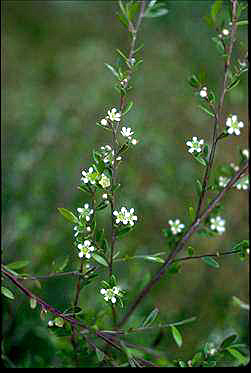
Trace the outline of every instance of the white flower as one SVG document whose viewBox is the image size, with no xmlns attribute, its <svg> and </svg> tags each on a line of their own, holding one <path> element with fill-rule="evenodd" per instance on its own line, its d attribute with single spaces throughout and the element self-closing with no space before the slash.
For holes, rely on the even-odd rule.
<svg viewBox="0 0 251 373">
<path fill-rule="evenodd" d="M 102 196 L 103 199 L 107 199 L 108 197 L 107 193 L 104 193 Z"/>
<path fill-rule="evenodd" d="M 225 220 L 219 216 L 215 217 L 217 218 L 211 218 L 210 220 L 211 226 L 210 226 L 212 230 L 216 230 L 218 233 L 222 234 L 225 230 Z"/>
<path fill-rule="evenodd" d="M 119 111 L 118 113 L 116 108 L 112 108 L 111 110 L 108 110 L 108 118 L 112 121 L 120 121 L 121 117 L 121 113 Z"/>
<path fill-rule="evenodd" d="M 131 139 L 131 137 L 134 133 L 133 130 L 132 132 L 130 127 L 122 127 L 122 128 L 121 132 L 122 136 L 127 137 L 129 139 Z"/>
<path fill-rule="evenodd" d="M 222 33 L 224 36 L 228 36 L 229 34 L 229 30 L 228 29 L 224 29 L 223 28 Z"/>
<path fill-rule="evenodd" d="M 88 216 L 93 214 L 93 209 L 90 208 L 88 203 L 86 203 L 85 205 L 84 203 L 84 208 L 77 208 L 77 212 L 78 211 L 80 215 L 79 214 L 79 219 L 80 219 L 84 218 L 86 221 L 90 221 L 90 216 Z"/>
<path fill-rule="evenodd" d="M 136 145 L 138 142 L 138 140 L 134 139 L 131 140 L 132 145 Z"/>
<path fill-rule="evenodd" d="M 106 146 L 102 146 L 101 148 L 103 155 L 103 159 L 104 163 L 111 163 L 113 166 L 114 162 L 114 156 L 115 152 L 114 151 L 110 145 L 104 145 Z M 123 158 L 120 156 L 115 159 L 118 161 L 122 159 Z"/>
<path fill-rule="evenodd" d="M 99 179 L 99 184 L 104 188 L 109 187 L 111 183 L 110 184 L 110 179 L 104 174 L 102 174 L 101 177 L 100 181 Z"/>
<path fill-rule="evenodd" d="M 96 183 L 97 176 L 98 178 L 98 173 L 94 171 L 93 167 L 90 167 L 87 173 L 84 169 L 82 172 L 83 177 L 81 177 L 81 181 L 83 181 L 85 183 L 91 182 L 89 183 L 94 184 Z"/>
<path fill-rule="evenodd" d="M 122 207 L 120 211 L 121 212 L 115 211 L 114 210 L 113 214 L 116 218 L 116 224 L 122 223 L 125 225 L 130 224 L 132 227 L 137 219 L 138 219 L 136 215 L 134 215 L 134 210 L 132 207 L 129 211 L 124 207 Z"/>
<path fill-rule="evenodd" d="M 198 153 L 202 151 L 202 145 L 204 144 L 204 140 L 203 139 L 199 140 L 198 141 L 197 137 L 193 137 L 192 140 L 193 141 L 188 141 L 187 140 L 186 145 L 191 148 L 188 151 L 188 152 L 193 153 L 194 151 L 198 152 Z"/>
<path fill-rule="evenodd" d="M 240 135 L 240 128 L 244 127 L 244 123 L 242 121 L 238 122 L 237 117 L 237 115 L 231 115 L 233 116 L 229 116 L 226 121 L 226 126 L 229 127 L 227 131 L 228 134 L 232 134 L 234 133 L 236 135 Z"/>
<path fill-rule="evenodd" d="M 222 176 L 219 176 L 219 186 L 221 187 L 225 187 L 228 183 L 230 179 L 226 177 Z"/>
<path fill-rule="evenodd" d="M 102 288 L 100 291 L 101 294 L 105 296 L 104 297 L 105 301 L 111 301 L 113 304 L 117 302 L 116 296 L 121 296 L 120 291 L 121 290 L 117 287 L 115 286 L 112 288 L 106 289 Z"/>
<path fill-rule="evenodd" d="M 185 226 L 182 222 L 181 224 L 179 219 L 174 220 L 176 221 L 169 220 L 168 223 L 170 224 L 172 233 L 175 235 L 178 233 L 182 232 L 181 231 Z"/>
<path fill-rule="evenodd" d="M 89 226 L 87 226 L 86 229 L 89 233 L 91 231 L 91 227 Z"/>
<path fill-rule="evenodd" d="M 48 327 L 52 327 L 54 324 L 55 323 L 51 320 L 49 320 L 48 323 Z"/>
<path fill-rule="evenodd" d="M 107 123 L 107 119 L 103 118 L 100 123 L 102 124 L 100 125 L 107 126 L 108 122 Z"/>
<path fill-rule="evenodd" d="M 248 190 L 249 186 L 249 179 L 248 175 L 247 175 L 243 177 L 239 180 L 237 182 L 234 186 L 239 190 L 243 189 L 244 190 Z"/>
<path fill-rule="evenodd" d="M 90 259 L 93 251 L 95 250 L 94 246 L 91 246 L 91 242 L 89 240 L 85 240 L 83 244 L 78 244 L 78 249 L 80 250 L 79 255 L 80 258 L 85 257 L 86 259 Z"/>
<path fill-rule="evenodd" d="M 239 166 L 235 165 L 232 161 L 230 164 L 231 169 L 232 167 L 233 169 L 233 170 L 237 172 L 239 170 Z"/>
<path fill-rule="evenodd" d="M 243 151 L 242 149 L 242 153 L 248 160 L 249 158 L 249 150 L 248 149 L 244 149 Z"/>
<path fill-rule="evenodd" d="M 207 87 L 203 87 L 200 91 L 199 93 L 202 98 L 204 98 L 208 96 Z"/>
</svg>

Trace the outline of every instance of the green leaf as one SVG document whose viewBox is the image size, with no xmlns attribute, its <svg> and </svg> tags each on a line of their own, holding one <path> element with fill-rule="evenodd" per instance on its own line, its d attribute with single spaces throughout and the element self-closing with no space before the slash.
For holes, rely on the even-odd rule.
<svg viewBox="0 0 251 373">
<path fill-rule="evenodd" d="M 123 228 L 116 232 L 116 237 L 121 237 L 125 235 L 130 232 L 131 228 L 132 227 L 126 227 L 124 228 Z"/>
<path fill-rule="evenodd" d="M 130 102 L 127 107 L 123 113 L 123 115 L 126 115 L 131 109 L 133 105 L 133 101 L 130 101 Z"/>
<path fill-rule="evenodd" d="M 105 65 L 112 73 L 117 79 L 119 79 L 119 75 L 113 66 L 109 65 L 110 64 L 105 63 Z"/>
<path fill-rule="evenodd" d="M 11 290 L 10 290 L 7 288 L 3 286 L 1 286 L 1 293 L 6 297 L 10 299 L 14 299 L 15 297 Z"/>
<path fill-rule="evenodd" d="M 195 211 L 193 207 L 189 207 L 189 215 L 192 222 L 195 220 Z"/>
<path fill-rule="evenodd" d="M 95 350 L 97 357 L 99 362 L 102 362 L 105 356 L 104 352 L 100 350 L 100 349 L 96 347 Z"/>
<path fill-rule="evenodd" d="M 165 261 L 161 258 L 155 256 L 145 255 L 138 255 L 137 257 L 137 255 L 131 258 L 131 259 L 135 258 L 144 259 L 150 261 L 157 262 L 163 264 Z"/>
<path fill-rule="evenodd" d="M 233 304 L 239 306 L 241 308 L 249 311 L 250 307 L 249 304 L 245 303 L 238 298 L 239 297 L 233 296 L 232 298 Z"/>
<path fill-rule="evenodd" d="M 228 347 L 234 343 L 238 337 L 238 335 L 237 334 L 233 334 L 224 339 L 220 346 L 220 349 L 224 349 Z"/>
<path fill-rule="evenodd" d="M 124 59 L 127 64 L 128 60 L 128 59 L 121 50 L 117 49 L 116 48 L 117 53 Z"/>
<path fill-rule="evenodd" d="M 67 309 L 62 313 L 65 315 L 74 315 L 79 314 L 83 312 L 83 309 L 81 307 L 77 306 L 72 306 L 74 307 L 71 307 Z"/>
<path fill-rule="evenodd" d="M 222 7 L 222 0 L 216 0 L 213 4 L 211 8 L 211 16 L 214 21 L 215 21 L 216 18 Z"/>
<path fill-rule="evenodd" d="M 248 24 L 248 20 L 240 20 L 242 21 L 237 21 L 236 24 L 238 26 L 247 26 Z"/>
<path fill-rule="evenodd" d="M 91 193 L 91 189 L 88 187 L 90 186 L 84 185 L 80 186 L 78 186 L 78 189 L 82 191 L 87 193 Z"/>
<path fill-rule="evenodd" d="M 69 210 L 65 208 L 58 208 L 58 210 L 62 216 L 64 216 L 66 220 L 67 220 L 74 224 L 78 222 L 78 220 L 76 216 Z"/>
<path fill-rule="evenodd" d="M 9 269 L 11 269 L 15 270 L 20 269 L 26 266 L 31 262 L 27 260 L 20 260 L 22 261 L 18 261 L 10 263 L 7 265 L 5 266 Z"/>
<path fill-rule="evenodd" d="M 249 358 L 247 357 L 246 357 L 237 350 L 231 347 L 228 347 L 226 350 L 242 364 L 245 365 L 249 362 Z"/>
<path fill-rule="evenodd" d="M 198 195 L 199 197 L 202 191 L 202 184 L 201 183 L 197 178 L 196 183 L 196 191 Z"/>
<path fill-rule="evenodd" d="M 179 348 L 180 347 L 182 346 L 182 337 L 178 329 L 173 325 L 171 325 L 171 327 L 172 335 L 175 341 Z"/>
<path fill-rule="evenodd" d="M 195 77 L 197 76 L 193 74 L 189 79 L 188 81 L 190 85 L 194 88 L 199 88 L 201 84 L 200 83 L 197 77 Z"/>
<path fill-rule="evenodd" d="M 210 117 L 214 117 L 215 116 L 214 113 L 210 112 L 208 109 L 201 105 L 198 105 L 198 107 L 208 114 Z"/>
<path fill-rule="evenodd" d="M 154 308 L 151 312 L 145 319 L 142 324 L 142 327 L 146 328 L 147 327 L 148 327 L 154 322 L 158 315 L 159 311 L 159 309 L 158 308 Z"/>
<path fill-rule="evenodd" d="M 168 13 L 168 9 L 165 8 L 163 4 L 159 4 L 157 3 L 152 6 L 147 8 L 144 14 L 144 17 L 149 18 L 153 18 L 162 16 L 167 14 Z"/>
<path fill-rule="evenodd" d="M 220 267 L 219 263 L 214 259 L 208 256 L 203 257 L 202 259 L 204 262 L 205 263 L 210 267 L 217 269 Z"/>
<path fill-rule="evenodd" d="M 108 207 L 109 204 L 104 201 L 103 201 L 96 207 L 96 211 L 98 211 L 102 210 L 107 207 Z"/>
<path fill-rule="evenodd" d="M 240 78 L 238 77 L 236 77 L 229 85 L 227 88 L 228 92 L 229 91 L 236 87 L 240 82 Z"/>
<path fill-rule="evenodd" d="M 194 155 L 194 159 L 198 162 L 204 166 L 207 166 L 207 164 L 205 160 L 199 155 Z"/>
<path fill-rule="evenodd" d="M 92 256 L 94 260 L 98 262 L 100 264 L 106 267 L 107 267 L 109 266 L 107 262 L 104 258 L 97 254 L 93 254 Z"/>
<path fill-rule="evenodd" d="M 187 252 L 189 256 L 193 256 L 193 255 L 195 251 L 195 249 L 193 247 L 189 246 L 188 245 Z"/>
</svg>

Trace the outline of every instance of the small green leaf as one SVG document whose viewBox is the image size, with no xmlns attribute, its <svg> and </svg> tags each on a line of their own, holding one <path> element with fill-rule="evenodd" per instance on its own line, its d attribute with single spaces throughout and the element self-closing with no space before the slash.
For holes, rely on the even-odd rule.
<svg viewBox="0 0 251 373">
<path fill-rule="evenodd" d="M 190 220 L 193 222 L 195 219 L 195 211 L 193 207 L 189 207 L 189 212 Z"/>
<path fill-rule="evenodd" d="M 202 259 L 204 262 L 205 263 L 210 267 L 217 269 L 220 267 L 219 263 L 214 259 L 208 256 L 203 257 Z"/>
<path fill-rule="evenodd" d="M 20 260 L 22 261 L 18 261 L 10 263 L 7 265 L 5 266 L 9 269 L 11 269 L 15 270 L 20 269 L 26 266 L 31 262 L 27 260 Z"/>
<path fill-rule="evenodd" d="M 125 60 L 126 63 L 128 60 L 128 58 L 124 55 L 122 51 L 118 49 L 116 49 L 117 53 Z"/>
<path fill-rule="evenodd" d="M 83 312 L 83 309 L 81 307 L 77 306 L 72 306 L 74 307 L 71 307 L 67 309 L 62 313 L 65 315 L 74 315 L 79 314 Z"/>
<path fill-rule="evenodd" d="M 198 195 L 199 197 L 202 191 L 202 184 L 201 183 L 197 178 L 196 183 L 196 191 Z"/>
<path fill-rule="evenodd" d="M 189 246 L 188 245 L 187 252 L 189 256 L 193 256 L 195 251 L 195 249 L 193 247 Z"/>
<path fill-rule="evenodd" d="M 67 220 L 74 224 L 78 222 L 78 220 L 76 216 L 69 210 L 65 208 L 58 208 L 58 210 L 62 216 L 64 216 L 66 220 Z"/>
<path fill-rule="evenodd" d="M 238 26 L 247 26 L 248 24 L 248 20 L 240 20 L 242 21 L 237 21 L 236 24 Z"/>
<path fill-rule="evenodd" d="M 156 262 L 163 264 L 165 261 L 161 258 L 155 256 L 145 255 L 137 255 L 139 256 L 135 255 L 137 256 L 132 257 L 132 259 L 135 258 L 145 259 L 146 260 Z"/>
<path fill-rule="evenodd" d="M 215 117 L 214 113 L 213 113 L 203 106 L 202 105 L 198 105 L 198 107 L 208 114 L 210 117 Z"/>
<path fill-rule="evenodd" d="M 207 166 L 207 164 L 205 160 L 199 155 L 194 155 L 194 159 L 198 162 L 204 166 Z"/>
<path fill-rule="evenodd" d="M 127 234 L 131 229 L 131 227 L 127 227 L 123 228 L 116 232 L 116 237 L 121 237 Z"/>
<path fill-rule="evenodd" d="M 237 334 L 233 334 L 224 339 L 220 346 L 220 349 L 224 349 L 228 347 L 234 343 L 238 337 L 238 335 Z"/>
<path fill-rule="evenodd" d="M 109 266 L 107 262 L 104 258 L 97 254 L 93 254 L 92 256 L 94 260 L 95 260 L 100 264 L 106 267 L 107 267 Z"/>
<path fill-rule="evenodd" d="M 100 349 L 96 347 L 95 350 L 97 357 L 99 362 L 102 362 L 105 356 L 104 352 L 100 350 Z"/>
<path fill-rule="evenodd" d="M 146 328 L 148 327 L 154 322 L 158 315 L 159 311 L 159 309 L 158 308 L 154 308 L 151 312 L 145 319 L 142 324 L 142 327 Z"/>
<path fill-rule="evenodd" d="M 117 79 L 119 79 L 119 75 L 113 66 L 109 65 L 110 64 L 105 63 L 105 65 L 112 73 Z"/>
<path fill-rule="evenodd" d="M 213 4 L 211 8 L 211 16 L 213 20 L 215 20 L 222 7 L 222 0 L 216 0 Z"/>
<path fill-rule="evenodd" d="M 180 347 L 182 346 L 182 337 L 179 331 L 175 326 L 171 325 L 171 327 L 172 335 L 175 341 L 179 348 Z"/>
<path fill-rule="evenodd" d="M 201 84 L 200 83 L 197 77 L 195 77 L 197 76 L 193 74 L 189 79 L 188 81 L 191 86 L 195 88 L 199 88 Z"/>
<path fill-rule="evenodd" d="M 7 288 L 3 286 L 1 286 L 1 293 L 6 297 L 10 299 L 14 299 L 15 298 L 13 293 Z"/>
<path fill-rule="evenodd" d="M 247 357 L 246 357 L 237 350 L 231 347 L 228 347 L 226 350 L 242 364 L 245 365 L 249 362 L 249 358 Z"/>
<path fill-rule="evenodd" d="M 236 77 L 229 85 L 227 88 L 228 92 L 229 91 L 236 87 L 240 82 L 240 78 L 238 77 Z"/>
<path fill-rule="evenodd" d="M 126 115 L 131 109 L 133 105 L 133 101 L 130 101 L 130 102 L 127 107 L 123 113 L 123 115 Z"/>
</svg>

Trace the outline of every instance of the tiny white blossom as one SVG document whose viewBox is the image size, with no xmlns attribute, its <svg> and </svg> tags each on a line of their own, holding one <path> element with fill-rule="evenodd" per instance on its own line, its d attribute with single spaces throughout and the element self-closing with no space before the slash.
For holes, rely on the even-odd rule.
<svg viewBox="0 0 251 373">
<path fill-rule="evenodd" d="M 179 219 L 177 219 L 174 221 L 170 219 L 168 222 L 171 227 L 171 230 L 174 235 L 176 235 L 176 234 L 181 232 L 181 231 L 185 226 L 182 222 L 181 224 Z"/>
<path fill-rule="evenodd" d="M 87 226 L 86 229 L 89 233 L 91 231 L 91 227 L 89 226 Z"/>
<path fill-rule="evenodd" d="M 233 169 L 233 170 L 237 172 L 239 170 L 239 166 L 234 164 L 232 161 L 230 164 L 231 169 L 232 167 Z"/>
<path fill-rule="evenodd" d="M 107 193 L 104 193 L 102 196 L 103 199 L 107 199 L 108 197 Z"/>
<path fill-rule="evenodd" d="M 90 167 L 87 173 L 84 169 L 82 172 L 83 177 L 81 177 L 81 181 L 83 181 L 85 183 L 91 182 L 89 183 L 94 184 L 96 183 L 97 176 L 98 178 L 98 173 L 94 171 L 93 167 Z"/>
<path fill-rule="evenodd" d="M 244 149 L 243 151 L 242 149 L 242 153 L 248 160 L 249 158 L 249 150 L 248 149 Z"/>
<path fill-rule="evenodd" d="M 207 87 L 206 86 L 202 88 L 199 93 L 202 98 L 206 98 L 208 96 Z"/>
<path fill-rule="evenodd" d="M 210 226 L 212 230 L 216 230 L 218 233 L 222 234 L 225 230 L 225 220 L 219 216 L 215 217 L 217 218 L 211 218 L 210 220 L 211 226 Z"/>
<path fill-rule="evenodd" d="M 118 113 L 116 108 L 112 108 L 111 110 L 108 110 L 108 116 L 111 121 L 120 121 L 121 119 L 121 114 L 119 111 Z"/>
<path fill-rule="evenodd" d="M 122 127 L 122 128 L 121 132 L 122 136 L 127 137 L 129 139 L 131 139 L 131 137 L 134 133 L 133 130 L 132 132 L 130 127 Z"/>
<path fill-rule="evenodd" d="M 80 214 L 78 219 L 85 218 L 86 221 L 90 221 L 90 215 L 94 214 L 93 213 L 93 209 L 90 208 L 88 203 L 86 203 L 85 205 L 84 203 L 84 208 L 77 208 L 77 210 Z"/>
<path fill-rule="evenodd" d="M 192 140 L 193 141 L 188 141 L 187 140 L 186 145 L 191 148 L 188 151 L 188 152 L 193 153 L 195 150 L 198 153 L 202 151 L 202 145 L 204 144 L 204 140 L 203 139 L 199 140 L 198 141 L 197 137 L 193 137 Z"/>
<path fill-rule="evenodd" d="M 226 126 L 229 127 L 227 131 L 228 134 L 231 134 L 240 135 L 240 128 L 242 128 L 244 127 L 244 123 L 242 121 L 238 122 L 237 117 L 237 115 L 231 115 L 233 116 L 229 116 L 226 121 Z"/>
<path fill-rule="evenodd" d="M 52 327 L 54 324 L 55 323 L 51 320 L 49 320 L 48 323 L 48 327 Z"/>
<path fill-rule="evenodd" d="M 134 225 L 136 220 L 138 219 L 136 215 L 134 215 L 134 210 L 132 207 L 129 211 L 124 207 L 122 207 L 120 211 L 115 211 L 114 210 L 113 215 L 116 216 L 116 224 L 122 223 L 125 225 L 129 224 L 132 226 Z"/>
<path fill-rule="evenodd" d="M 110 179 L 104 174 L 102 174 L 101 177 L 100 181 L 99 179 L 99 184 L 104 188 L 109 187 L 111 183 L 110 184 Z"/>
<path fill-rule="evenodd" d="M 107 123 L 107 119 L 103 118 L 100 123 L 102 124 L 100 125 L 107 126 L 108 122 Z"/>
<path fill-rule="evenodd" d="M 100 291 L 100 293 L 103 295 L 106 302 L 110 301 L 114 304 L 116 303 L 117 299 L 116 297 L 118 296 L 119 298 L 122 294 L 120 293 L 120 289 L 118 287 L 114 286 L 113 288 L 104 289 L 103 287 Z"/>
<path fill-rule="evenodd" d="M 245 176 L 238 180 L 236 184 L 234 186 L 239 190 L 248 190 L 249 186 L 249 178 L 247 174 L 246 176 Z"/>
<path fill-rule="evenodd" d="M 80 258 L 85 257 L 86 259 L 90 259 L 92 255 L 92 253 L 95 249 L 94 246 L 91 246 L 91 242 L 89 240 L 85 240 L 83 244 L 78 244 L 78 249 L 80 250 L 79 255 Z"/>
<path fill-rule="evenodd" d="M 228 29 L 224 29 L 223 28 L 222 33 L 224 36 L 228 36 L 229 34 L 229 30 Z"/>
<path fill-rule="evenodd" d="M 228 183 L 230 179 L 226 177 L 222 176 L 219 176 L 219 186 L 221 187 L 225 187 Z"/>
<path fill-rule="evenodd" d="M 133 138 L 131 141 L 132 145 L 136 145 L 138 142 L 139 141 Z"/>
</svg>

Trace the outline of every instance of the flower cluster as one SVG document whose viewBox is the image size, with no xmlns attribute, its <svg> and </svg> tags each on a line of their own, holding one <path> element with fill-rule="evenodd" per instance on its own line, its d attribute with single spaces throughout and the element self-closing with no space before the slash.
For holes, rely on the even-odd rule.
<svg viewBox="0 0 251 373">
<path fill-rule="evenodd" d="M 129 224 L 129 225 L 133 226 L 135 221 L 138 219 L 136 215 L 134 215 L 134 210 L 132 207 L 129 211 L 124 207 L 122 207 L 120 211 L 114 211 L 113 214 L 116 218 L 116 224 L 122 223 L 125 225 Z"/>
<path fill-rule="evenodd" d="M 132 136 L 134 133 L 131 129 L 130 127 L 124 127 L 126 126 L 122 127 L 121 133 L 123 137 L 127 138 L 133 145 L 135 145 L 139 142 L 134 138 L 132 138 Z"/>
<path fill-rule="evenodd" d="M 170 220 L 168 222 L 170 225 L 172 233 L 175 235 L 178 233 L 180 233 L 185 226 L 182 222 L 181 224 L 179 219 L 174 220 L 176 221 Z"/>
<path fill-rule="evenodd" d="M 230 179 L 226 177 L 222 176 L 219 176 L 219 186 L 225 188 L 228 183 Z"/>
<path fill-rule="evenodd" d="M 226 121 L 226 126 L 230 128 L 227 129 L 227 133 L 230 134 L 240 135 L 240 128 L 242 128 L 244 127 L 244 123 L 242 121 L 238 122 L 237 115 L 231 115 L 233 116 L 229 116 Z"/>
<path fill-rule="evenodd" d="M 90 240 L 85 240 L 82 245 L 81 243 L 77 246 L 80 251 L 79 252 L 79 257 L 81 258 L 85 257 L 86 259 L 90 259 L 92 255 L 92 254 L 95 250 L 94 246 L 92 246 Z"/>
<path fill-rule="evenodd" d="M 212 230 L 216 231 L 221 234 L 225 231 L 225 220 L 219 216 L 215 217 L 217 218 L 211 218 L 210 221 L 211 225 L 210 226 Z"/>
<path fill-rule="evenodd" d="M 100 121 L 101 125 L 106 126 L 107 126 L 109 122 L 115 122 L 113 121 L 119 122 L 121 119 L 121 113 L 115 108 L 110 109 L 112 110 L 108 110 L 107 116 Z"/>
<path fill-rule="evenodd" d="M 116 303 L 117 299 L 117 297 L 120 297 L 121 295 L 119 287 L 115 286 L 114 287 L 106 289 L 104 288 L 101 289 L 100 292 L 104 297 L 105 301 L 107 302 L 111 301 L 113 304 Z"/>
<path fill-rule="evenodd" d="M 100 176 L 99 184 L 103 187 L 101 188 L 106 188 L 110 186 L 111 184 L 110 180 L 105 174 L 101 174 L 101 178 Z"/>
<path fill-rule="evenodd" d="M 190 140 L 186 142 L 186 145 L 191 148 L 188 151 L 188 152 L 193 153 L 195 150 L 198 154 L 199 153 L 202 151 L 202 147 L 204 143 L 204 140 L 203 139 L 199 140 L 198 141 L 197 137 L 193 137 L 191 142 Z"/>
</svg>

